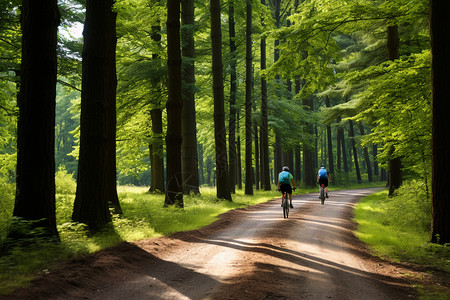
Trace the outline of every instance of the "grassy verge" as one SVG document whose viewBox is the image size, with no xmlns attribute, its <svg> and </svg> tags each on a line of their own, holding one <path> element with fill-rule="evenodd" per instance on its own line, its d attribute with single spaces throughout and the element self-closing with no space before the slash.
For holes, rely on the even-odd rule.
<svg viewBox="0 0 450 300">
<path fill-rule="evenodd" d="M 237 191 L 232 202 L 218 200 L 214 188 L 201 188 L 201 196 L 190 195 L 184 197 L 185 208 L 163 208 L 164 196 L 147 193 L 148 187 L 136 187 L 122 186 L 117 188 L 123 212 L 122 216 L 114 215 L 111 228 L 94 234 L 88 232 L 84 225 L 71 222 L 71 216 L 74 198 L 73 193 L 65 193 L 57 194 L 56 206 L 58 230 L 60 235 L 61 243 L 56 244 L 46 240 L 38 239 L 31 241 L 16 241 L 17 246 L 10 249 L 5 253 L 0 254 L 0 294 L 6 294 L 18 287 L 26 285 L 36 273 L 47 272 L 50 265 L 57 261 L 62 261 L 81 255 L 92 253 L 117 244 L 123 241 L 131 241 L 168 235 L 175 232 L 192 230 L 201 228 L 217 220 L 218 215 L 230 210 L 257 204 L 279 197 L 279 191 L 255 191 L 253 196 L 245 196 L 243 191 Z"/>
<path fill-rule="evenodd" d="M 419 196 L 420 192 L 414 189 L 412 185 L 406 185 L 397 197 L 389 198 L 387 191 L 382 191 L 363 198 L 355 209 L 355 220 L 359 225 L 356 234 L 358 238 L 367 244 L 375 254 L 383 258 L 399 262 L 409 262 L 429 266 L 430 270 L 440 270 L 448 273 L 450 269 L 450 247 L 429 243 L 430 236 L 429 229 L 430 220 L 429 209 L 430 205 Z M 443 288 L 418 286 L 423 299 L 450 299 L 450 295 Z"/>
</svg>

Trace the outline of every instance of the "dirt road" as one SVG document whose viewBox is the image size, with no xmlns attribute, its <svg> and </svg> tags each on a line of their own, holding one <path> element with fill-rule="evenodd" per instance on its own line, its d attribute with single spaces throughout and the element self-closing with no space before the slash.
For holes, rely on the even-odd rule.
<svg viewBox="0 0 450 300">
<path fill-rule="evenodd" d="M 409 286 L 401 266 L 386 263 L 370 256 L 364 245 L 356 239 L 353 233 L 355 226 L 352 220 L 353 208 L 359 197 L 372 193 L 371 189 L 332 192 L 324 205 L 320 204 L 317 193 L 294 197 L 294 208 L 287 219 L 283 219 L 280 202 L 276 200 L 250 208 L 227 213 L 217 222 L 201 230 L 176 234 L 168 238 L 151 239 L 131 244 L 127 243 L 91 256 L 70 263 L 39 278 L 30 288 L 21 290 L 14 294 L 14 299 L 24 299 L 33 294 L 33 299 L 229 299 L 412 299 L 418 297 Z"/>
</svg>

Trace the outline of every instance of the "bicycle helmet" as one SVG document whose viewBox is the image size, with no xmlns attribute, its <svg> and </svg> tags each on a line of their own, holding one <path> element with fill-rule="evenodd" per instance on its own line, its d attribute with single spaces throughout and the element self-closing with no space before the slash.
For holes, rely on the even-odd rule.
<svg viewBox="0 0 450 300">
<path fill-rule="evenodd" d="M 284 171 L 289 171 L 289 168 L 286 166 L 285 166 L 281 169 Z"/>
</svg>

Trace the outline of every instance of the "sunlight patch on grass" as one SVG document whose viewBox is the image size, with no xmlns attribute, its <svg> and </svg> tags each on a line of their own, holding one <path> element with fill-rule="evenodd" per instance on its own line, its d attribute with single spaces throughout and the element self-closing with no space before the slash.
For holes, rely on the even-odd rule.
<svg viewBox="0 0 450 300">
<path fill-rule="evenodd" d="M 355 221 L 359 224 L 358 229 L 355 233 L 358 238 L 367 244 L 375 254 L 383 258 L 388 258 L 395 261 L 404 261 L 430 265 L 434 265 L 438 268 L 449 271 L 450 267 L 448 257 L 450 250 L 446 247 L 439 245 L 429 243 L 429 232 L 423 230 L 419 220 L 414 220 L 418 225 L 413 224 L 412 220 L 407 227 L 408 220 L 402 219 L 402 215 L 393 214 L 392 211 L 396 211 L 391 207 L 400 204 L 395 202 L 397 200 L 388 198 L 388 191 L 382 191 L 363 198 L 355 209 Z M 415 214 L 414 213 L 405 211 L 403 217 Z M 414 207 L 410 207 L 409 210 L 414 210 Z"/>
</svg>

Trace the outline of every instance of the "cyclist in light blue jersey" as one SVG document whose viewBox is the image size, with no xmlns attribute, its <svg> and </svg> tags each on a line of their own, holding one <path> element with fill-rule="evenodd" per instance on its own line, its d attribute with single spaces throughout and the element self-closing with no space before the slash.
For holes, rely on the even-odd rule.
<svg viewBox="0 0 450 300">
<path fill-rule="evenodd" d="M 328 185 L 330 181 L 331 183 L 331 178 L 329 172 L 323 167 L 321 167 L 318 172 L 317 179 L 317 183 L 319 183 L 319 187 L 323 184 L 324 184 L 326 196 L 327 199 L 328 197 Z"/>
<path fill-rule="evenodd" d="M 293 175 L 289 172 L 289 168 L 285 165 L 282 170 L 283 171 L 279 173 L 278 186 L 278 190 L 282 192 L 282 193 L 287 192 L 289 196 L 290 204 L 290 208 L 293 208 L 292 201 L 292 192 L 293 188 L 295 191 L 295 182 L 293 178 Z M 291 184 L 292 182 L 292 186 L 291 188 Z"/>
</svg>

